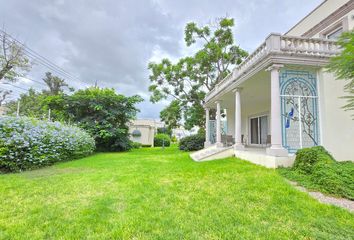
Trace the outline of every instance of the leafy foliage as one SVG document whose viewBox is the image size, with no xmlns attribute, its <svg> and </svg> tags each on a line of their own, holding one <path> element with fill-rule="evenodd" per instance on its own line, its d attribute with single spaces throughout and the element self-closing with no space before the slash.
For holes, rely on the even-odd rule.
<svg viewBox="0 0 354 240">
<path fill-rule="evenodd" d="M 182 138 L 179 143 L 179 148 L 180 150 L 189 151 L 194 151 L 199 150 L 204 148 L 205 136 L 206 135 L 200 134 L 199 133 L 194 135 L 193 135 Z"/>
<path fill-rule="evenodd" d="M 0 122 L 0 172 L 14 172 L 37 168 L 50 165 L 56 162 L 70 160 L 91 154 L 95 148 L 95 144 L 93 139 L 89 134 L 75 126 L 70 126 L 56 122 L 51 122 L 41 121 L 29 118 L 1 117 Z"/>
<path fill-rule="evenodd" d="M 315 165 L 320 162 L 330 163 L 335 161 L 334 159 L 326 149 L 321 146 L 315 146 L 315 147 L 300 149 L 297 151 L 295 160 L 293 168 L 298 171 L 300 171 L 306 174 L 311 174 Z"/>
<path fill-rule="evenodd" d="M 17 105 L 20 101 L 20 115 L 25 116 L 32 117 L 40 119 L 48 119 L 48 110 L 51 109 L 51 120 L 62 121 L 66 120 L 65 107 L 65 101 L 66 96 L 64 94 L 54 95 L 50 95 L 46 92 L 40 92 L 36 91 L 31 87 L 28 92 L 20 95 L 19 99 L 10 102 L 6 104 L 7 110 L 7 115 L 15 115 L 17 110 Z"/>
<path fill-rule="evenodd" d="M 47 85 L 49 89 L 49 91 L 44 91 L 46 92 L 50 95 L 57 95 L 64 92 L 63 88 L 65 87 L 68 87 L 68 85 L 65 81 L 64 79 L 60 78 L 57 76 L 52 75 L 52 73 L 50 72 L 46 72 L 45 74 L 45 78 L 43 78 L 43 80 Z"/>
<path fill-rule="evenodd" d="M 229 18 L 221 18 L 213 24 L 199 27 L 193 22 L 187 24 L 185 30 L 185 42 L 187 46 L 191 46 L 202 41 L 202 47 L 192 56 L 181 58 L 175 65 L 170 59 L 164 59 L 159 63 L 150 62 L 148 66 L 151 72 L 150 76 L 151 84 L 149 88 L 152 102 L 157 102 L 163 99 L 175 98 L 182 109 L 184 117 L 186 121 L 186 128 L 189 129 L 195 126 L 204 126 L 204 114 L 202 106 L 206 91 L 210 91 L 213 87 L 231 72 L 231 69 L 241 62 L 248 54 L 234 43 L 232 28 L 234 25 L 234 20 Z"/>
<path fill-rule="evenodd" d="M 347 100 L 347 104 L 342 107 L 346 110 L 354 111 L 354 30 L 348 32 L 344 32 L 338 39 L 338 43 L 342 50 L 341 54 L 330 59 L 330 63 L 327 67 L 329 71 L 335 73 L 336 77 L 343 80 L 347 81 L 344 87 L 344 91 L 349 95 L 342 97 Z"/>
<path fill-rule="evenodd" d="M 138 96 L 127 97 L 116 93 L 113 89 L 92 87 L 87 89 L 77 91 L 72 95 L 67 97 L 67 104 L 66 111 L 72 121 L 77 123 L 81 127 L 89 132 L 95 138 L 97 149 L 100 151 L 123 151 L 131 148 L 128 132 L 129 128 L 127 124 L 135 117 L 138 110 L 135 105 L 143 100 Z"/>
<path fill-rule="evenodd" d="M 336 162 L 332 156 L 321 146 L 298 150 L 294 166 L 290 169 L 281 169 L 279 170 L 281 174 L 290 179 L 298 182 L 305 187 L 326 193 L 354 200 L 354 163 L 350 162 Z"/>
<path fill-rule="evenodd" d="M 171 130 L 180 126 L 180 122 L 182 117 L 182 114 L 180 104 L 178 100 L 173 100 L 171 103 L 160 112 L 160 119 L 166 124 L 167 128 Z"/>
<path fill-rule="evenodd" d="M 0 35 L 1 39 L 0 46 L 0 80 L 15 81 L 18 77 L 23 77 L 26 72 L 31 68 L 31 63 L 27 57 L 24 53 L 23 47 L 3 33 Z"/>
<path fill-rule="evenodd" d="M 157 134 L 156 134 L 154 138 L 154 146 L 157 147 L 166 146 L 164 147 L 169 147 L 171 143 L 171 139 L 170 139 L 169 135 L 161 133 Z"/>
<path fill-rule="evenodd" d="M 157 129 L 157 134 L 165 134 L 169 136 L 173 135 L 172 134 L 172 129 L 164 127 L 160 127 L 158 128 Z"/>
<path fill-rule="evenodd" d="M 131 142 L 131 147 L 134 149 L 138 149 L 142 147 L 142 144 L 138 142 Z"/>
</svg>

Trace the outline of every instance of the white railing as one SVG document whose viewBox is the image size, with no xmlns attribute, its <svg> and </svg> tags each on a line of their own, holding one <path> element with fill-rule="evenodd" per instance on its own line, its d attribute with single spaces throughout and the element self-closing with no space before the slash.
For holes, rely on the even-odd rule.
<svg viewBox="0 0 354 240">
<path fill-rule="evenodd" d="M 267 44 L 263 43 L 251 54 L 240 64 L 236 67 L 235 67 L 233 71 L 229 74 L 221 81 L 216 85 L 214 89 L 213 89 L 209 92 L 207 97 L 213 92 L 217 93 L 219 89 L 224 89 L 224 87 L 228 85 L 234 80 L 236 80 L 238 75 L 244 71 L 251 65 L 258 61 L 261 57 L 265 56 L 267 52 L 266 49 L 266 45 Z"/>
<path fill-rule="evenodd" d="M 315 56 L 329 57 L 337 54 L 340 50 L 336 44 L 336 42 L 332 40 L 321 39 L 307 38 L 287 36 L 283 36 L 279 34 L 270 34 L 267 38 L 263 43 L 229 74 L 212 89 L 207 95 L 205 99 L 206 102 L 212 98 L 217 94 L 228 86 L 233 82 L 237 81 L 238 78 L 252 66 L 259 62 L 266 56 L 271 53 L 296 54 L 300 55 Z"/>
<path fill-rule="evenodd" d="M 298 53 L 300 54 L 315 55 L 332 56 L 337 54 L 339 51 L 339 49 L 335 41 L 328 40 L 324 39 L 319 39 L 305 38 L 297 37 L 281 36 L 280 41 L 281 47 L 281 51 L 286 52 Z"/>
</svg>

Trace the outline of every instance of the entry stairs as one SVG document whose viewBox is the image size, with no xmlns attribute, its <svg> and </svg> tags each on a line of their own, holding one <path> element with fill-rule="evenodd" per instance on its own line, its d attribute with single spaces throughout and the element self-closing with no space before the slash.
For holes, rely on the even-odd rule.
<svg viewBox="0 0 354 240">
<path fill-rule="evenodd" d="M 234 150 L 232 146 L 228 147 L 218 147 L 214 145 L 215 146 L 211 146 L 198 151 L 190 154 L 190 156 L 194 161 L 198 162 L 207 161 L 225 158 L 234 156 Z"/>
</svg>

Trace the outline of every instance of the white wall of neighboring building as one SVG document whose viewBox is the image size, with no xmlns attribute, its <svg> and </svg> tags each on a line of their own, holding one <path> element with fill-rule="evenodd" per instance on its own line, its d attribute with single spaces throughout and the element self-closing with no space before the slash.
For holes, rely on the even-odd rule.
<svg viewBox="0 0 354 240">
<path fill-rule="evenodd" d="M 352 11 L 351 13 L 347 13 L 343 16 L 339 13 L 335 16 L 333 13 L 338 9 L 339 9 L 346 4 L 350 5 L 353 0 L 326 0 L 320 5 L 310 13 L 306 16 L 298 23 L 287 32 L 286 35 L 293 36 L 302 36 L 308 31 L 312 28 L 319 24 L 327 18 L 332 17 L 331 25 L 342 19 L 348 17 L 349 22 L 350 26 L 353 26 Z M 315 33 L 317 34 L 308 37 L 319 37 L 319 33 Z M 330 26 L 326 25 L 328 26 L 323 26 L 322 30 Z"/>
<path fill-rule="evenodd" d="M 319 94 L 320 116 L 320 123 L 322 144 L 327 150 L 333 154 L 335 159 L 339 161 L 354 160 L 354 121 L 352 116 L 353 112 L 344 111 L 342 108 L 346 103 L 345 99 L 340 98 L 345 95 L 343 88 L 346 81 L 340 80 L 336 80 L 333 75 L 323 70 L 319 71 Z"/>
<path fill-rule="evenodd" d="M 154 137 L 156 133 L 158 128 L 163 127 L 163 123 L 154 120 L 146 119 L 138 119 L 132 121 L 129 126 L 130 139 L 135 142 L 139 142 L 143 145 L 148 145 L 153 146 L 154 142 Z M 142 136 L 137 137 L 130 135 L 132 134 L 134 130 L 136 130 L 140 131 L 141 135 Z"/>
</svg>

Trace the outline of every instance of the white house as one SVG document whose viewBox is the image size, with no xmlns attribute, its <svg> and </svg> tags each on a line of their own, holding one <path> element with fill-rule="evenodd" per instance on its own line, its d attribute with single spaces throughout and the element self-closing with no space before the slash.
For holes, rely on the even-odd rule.
<svg viewBox="0 0 354 240">
<path fill-rule="evenodd" d="M 129 128 L 130 138 L 132 141 L 141 143 L 142 145 L 149 146 L 154 146 L 154 137 L 157 132 L 157 129 L 160 128 L 164 127 L 163 123 L 154 120 L 148 119 L 136 119 L 138 120 L 134 120 L 129 124 Z"/>
<path fill-rule="evenodd" d="M 334 41 L 342 31 L 352 30 L 354 26 L 354 0 L 327 0 L 320 5 L 284 34 L 271 33 L 257 49 L 249 55 L 247 59 L 237 67 L 211 91 L 207 95 L 205 99 L 206 122 L 209 123 L 209 109 L 216 109 L 216 125 L 215 130 L 210 124 L 206 124 L 206 136 L 205 149 L 191 155 L 194 160 L 198 161 L 214 159 L 233 155 L 249 161 L 269 167 L 288 166 L 292 164 L 295 152 L 301 148 L 322 145 L 332 153 L 337 160 L 354 160 L 354 123 L 350 112 L 345 112 L 341 107 L 345 104 L 345 100 L 339 97 L 346 95 L 343 91 L 344 81 L 335 79 L 334 75 L 325 71 L 324 67 L 328 62 L 330 57 L 335 55 L 340 51 Z M 222 135 L 221 118 L 221 113 L 227 111 L 227 133 Z M 227 147 L 223 141 L 228 138 L 234 140 L 234 147 Z M 217 135 L 215 141 L 210 138 L 213 134 Z"/>
</svg>

